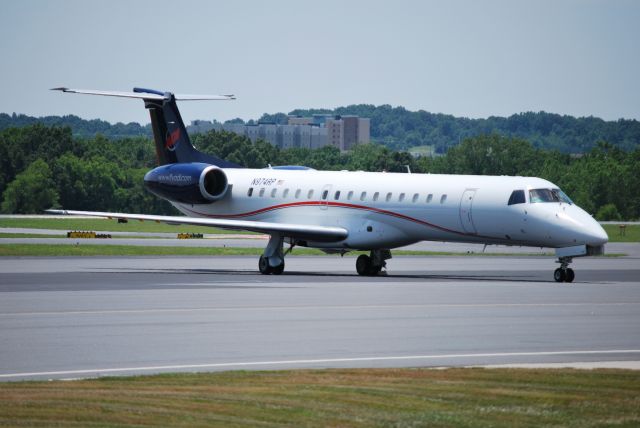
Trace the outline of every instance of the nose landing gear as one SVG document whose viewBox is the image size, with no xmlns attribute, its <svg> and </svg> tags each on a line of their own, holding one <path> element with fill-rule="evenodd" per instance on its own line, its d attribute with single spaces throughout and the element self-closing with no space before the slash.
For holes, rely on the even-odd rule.
<svg viewBox="0 0 640 428">
<path fill-rule="evenodd" d="M 271 236 L 263 255 L 260 256 L 258 266 L 261 273 L 266 275 L 270 274 L 279 275 L 283 273 L 285 266 L 284 258 L 285 254 L 283 251 L 283 245 L 284 237 L 278 234 L 275 234 Z"/>
<path fill-rule="evenodd" d="M 554 271 L 554 280 L 557 282 L 566 282 L 570 283 L 574 281 L 575 275 L 574 270 L 568 267 L 572 261 L 572 257 L 560 257 L 557 263 L 560 263 L 560 267 Z"/>
</svg>

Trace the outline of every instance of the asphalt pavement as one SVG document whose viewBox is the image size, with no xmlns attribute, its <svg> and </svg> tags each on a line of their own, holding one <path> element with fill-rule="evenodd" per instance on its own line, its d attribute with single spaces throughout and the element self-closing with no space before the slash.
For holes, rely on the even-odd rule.
<svg viewBox="0 0 640 428">
<path fill-rule="evenodd" d="M 483 365 L 543 364 L 635 365 L 640 361 L 640 266 L 634 258 L 587 258 L 575 260 L 576 280 L 572 285 L 552 282 L 553 257 L 396 257 L 389 261 L 388 275 L 369 279 L 355 275 L 354 257 L 288 257 L 284 276 L 258 275 L 256 257 L 120 257 L 0 258 L 0 380 L 69 378 L 185 371 L 343 367 L 425 367 Z"/>
</svg>

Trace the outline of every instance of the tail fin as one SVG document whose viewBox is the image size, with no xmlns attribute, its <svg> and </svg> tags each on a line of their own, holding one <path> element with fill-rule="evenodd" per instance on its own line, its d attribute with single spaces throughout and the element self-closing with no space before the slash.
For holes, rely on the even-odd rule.
<svg viewBox="0 0 640 428">
<path fill-rule="evenodd" d="M 236 99 L 231 95 L 216 96 L 198 95 L 174 95 L 173 93 L 141 88 L 134 88 L 132 92 L 121 92 L 86 90 L 62 88 L 56 88 L 52 90 L 75 93 L 144 99 L 145 107 L 149 110 L 157 155 L 159 165 L 178 163 L 202 162 L 225 168 L 240 168 L 240 165 L 200 152 L 194 148 L 190 140 L 175 100 L 227 100 Z"/>
</svg>

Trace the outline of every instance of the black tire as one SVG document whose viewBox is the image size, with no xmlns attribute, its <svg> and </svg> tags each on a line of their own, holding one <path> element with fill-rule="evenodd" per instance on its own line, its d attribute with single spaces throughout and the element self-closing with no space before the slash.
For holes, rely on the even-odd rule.
<svg viewBox="0 0 640 428">
<path fill-rule="evenodd" d="M 366 276 L 370 275 L 371 265 L 371 260 L 369 256 L 363 254 L 358 257 L 356 261 L 356 270 L 358 274 L 362 276 Z"/>
<path fill-rule="evenodd" d="M 568 268 L 565 273 L 565 277 L 564 281 L 570 283 L 575 279 L 575 274 L 573 270 L 574 269 Z"/>
<path fill-rule="evenodd" d="M 371 265 L 368 271 L 368 275 L 371 276 L 376 276 L 381 272 L 382 268 L 382 266 L 373 266 Z"/>
<path fill-rule="evenodd" d="M 564 282 L 565 280 L 565 271 L 562 269 L 561 268 L 557 268 L 554 272 L 554 280 L 557 282 Z"/>
<path fill-rule="evenodd" d="M 279 275 L 283 273 L 285 266 L 284 260 L 281 264 L 276 267 L 272 267 L 272 272 L 270 272 L 274 275 Z"/>
<path fill-rule="evenodd" d="M 269 265 L 268 258 L 264 257 L 265 256 L 260 256 L 258 265 L 260 273 L 267 275 L 272 273 L 273 268 Z"/>
</svg>

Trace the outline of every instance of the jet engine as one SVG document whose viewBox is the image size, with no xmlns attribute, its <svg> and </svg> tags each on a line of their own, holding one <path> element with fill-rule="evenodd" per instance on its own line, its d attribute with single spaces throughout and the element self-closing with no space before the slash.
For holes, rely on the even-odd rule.
<svg viewBox="0 0 640 428">
<path fill-rule="evenodd" d="M 229 188 L 227 177 L 223 170 L 217 166 L 201 163 L 178 163 L 164 165 L 147 172 L 144 178 L 144 184 L 147 190 L 160 197 L 175 202 L 194 204 L 204 204 L 211 203 L 223 198 L 226 194 Z"/>
</svg>

